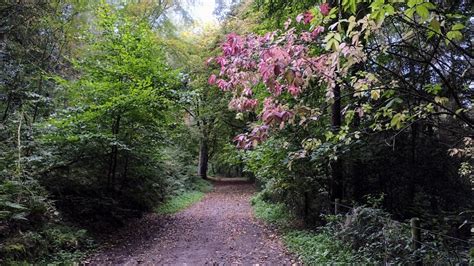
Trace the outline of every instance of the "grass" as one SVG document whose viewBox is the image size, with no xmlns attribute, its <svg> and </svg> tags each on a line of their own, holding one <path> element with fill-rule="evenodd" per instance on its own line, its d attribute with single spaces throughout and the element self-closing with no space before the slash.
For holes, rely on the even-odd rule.
<svg viewBox="0 0 474 266">
<path fill-rule="evenodd" d="M 290 227 L 295 217 L 289 212 L 284 204 L 280 203 L 271 203 L 264 201 L 258 194 L 252 198 L 251 203 L 256 217 L 268 223 L 277 225 L 281 228 L 285 228 Z"/>
<path fill-rule="evenodd" d="M 209 182 L 200 178 L 193 180 L 190 191 L 186 191 L 178 195 L 172 197 L 156 208 L 155 211 L 160 214 L 173 214 L 187 208 L 202 199 L 206 193 L 212 190 L 212 184 Z"/>
<path fill-rule="evenodd" d="M 281 232 L 283 241 L 288 250 L 296 254 L 307 265 L 334 263 L 349 263 L 353 262 L 353 258 L 352 250 L 326 232 L 322 231 L 314 232 L 316 231 L 298 230 L 292 228 L 295 218 L 283 203 L 271 203 L 264 201 L 258 194 L 250 200 L 256 217 L 268 223 L 277 225 Z"/>
<path fill-rule="evenodd" d="M 294 253 L 299 255 L 305 264 L 314 265 L 314 264 L 343 263 L 353 263 L 354 257 L 350 248 L 344 245 L 329 234 L 324 232 L 305 231 L 299 230 L 284 232 L 283 241 L 289 250 Z"/>
<path fill-rule="evenodd" d="M 201 178 L 198 178 L 193 180 L 192 189 L 193 191 L 197 191 L 206 193 L 212 190 L 212 184 L 208 181 L 205 180 Z"/>
<path fill-rule="evenodd" d="M 156 212 L 162 214 L 173 214 L 178 212 L 190 206 L 199 201 L 204 197 L 205 193 L 198 191 L 191 191 L 189 192 L 185 192 L 179 195 L 172 197 L 157 208 L 156 207 Z"/>
</svg>

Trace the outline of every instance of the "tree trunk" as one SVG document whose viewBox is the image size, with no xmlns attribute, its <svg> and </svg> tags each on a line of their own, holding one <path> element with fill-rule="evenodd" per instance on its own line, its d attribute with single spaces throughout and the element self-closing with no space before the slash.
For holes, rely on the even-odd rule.
<svg viewBox="0 0 474 266">
<path fill-rule="evenodd" d="M 198 171 L 198 175 L 202 177 L 203 179 L 207 179 L 207 175 L 208 165 L 209 154 L 208 143 L 207 138 L 203 137 L 200 141 L 199 160 Z"/>
<path fill-rule="evenodd" d="M 343 165 L 340 157 L 336 161 L 331 163 L 331 170 L 332 174 L 331 185 L 331 199 L 334 200 L 337 198 L 342 200 L 343 194 L 343 183 L 342 185 L 343 177 L 343 173 L 342 169 Z M 333 90 L 334 94 L 334 102 L 332 106 L 332 116 L 331 123 L 333 132 L 336 134 L 339 132 L 342 122 L 341 113 L 341 94 L 339 85 L 336 85 Z"/>
<path fill-rule="evenodd" d="M 2 123 L 4 123 L 6 120 L 8 116 L 9 108 L 10 110 L 10 105 L 12 100 L 10 94 L 8 94 L 7 97 L 8 98 L 2 119 Z"/>
<path fill-rule="evenodd" d="M 115 143 L 112 147 L 109 166 L 109 171 L 108 176 L 107 185 L 109 189 L 113 187 L 115 183 L 118 155 L 118 148 L 116 144 Z M 116 138 L 119 132 L 120 121 L 121 117 L 122 116 L 118 115 L 117 116 L 114 121 L 112 127 L 112 133 L 116 140 Z"/>
<path fill-rule="evenodd" d="M 330 163 L 331 174 L 330 189 L 330 197 L 333 201 L 337 198 L 342 200 L 343 194 L 343 183 L 342 185 L 343 173 L 342 169 L 343 165 L 340 157 L 335 161 Z M 332 130 L 334 134 L 338 134 L 342 123 L 341 112 L 341 92 L 340 87 L 336 79 L 336 85 L 333 89 L 334 97 L 334 102 L 331 107 L 332 114 L 331 121 Z M 330 0 L 329 3 L 332 6 L 337 6 L 339 11 L 336 20 L 340 20 L 342 17 L 342 9 L 341 0 Z"/>
<path fill-rule="evenodd" d="M 125 158 L 123 172 L 122 176 L 122 180 L 120 190 L 123 190 L 124 186 L 125 187 L 127 180 L 128 176 L 129 160 L 129 156 L 130 158 L 129 152 L 125 152 Z"/>
</svg>

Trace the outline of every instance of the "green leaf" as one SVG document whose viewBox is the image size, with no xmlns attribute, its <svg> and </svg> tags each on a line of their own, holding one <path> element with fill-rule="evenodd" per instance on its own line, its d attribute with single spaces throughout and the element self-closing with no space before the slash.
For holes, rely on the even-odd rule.
<svg viewBox="0 0 474 266">
<path fill-rule="evenodd" d="M 429 28 L 433 30 L 435 32 L 439 34 L 441 33 L 440 22 L 436 19 L 432 19 L 430 23 L 430 24 Z"/>
<path fill-rule="evenodd" d="M 0 218 L 3 219 L 9 216 L 11 213 L 10 211 L 0 211 Z"/>
<path fill-rule="evenodd" d="M 371 98 L 374 100 L 378 100 L 380 97 L 380 90 L 372 90 L 370 94 L 371 94 Z"/>
<path fill-rule="evenodd" d="M 459 41 L 463 39 L 463 36 L 461 32 L 459 31 L 449 31 L 446 36 L 447 36 L 448 40 L 454 40 Z"/>
<path fill-rule="evenodd" d="M 408 9 L 404 12 L 407 17 L 412 18 L 413 18 L 413 17 L 415 10 L 414 8 L 410 8 Z"/>
<path fill-rule="evenodd" d="M 436 8 L 436 5 L 430 2 L 424 2 L 423 5 L 424 6 L 428 9 L 431 10 Z"/>
<path fill-rule="evenodd" d="M 416 12 L 421 18 L 425 20 L 429 18 L 429 12 L 428 8 L 424 5 L 419 5 L 417 6 L 416 7 Z"/>
<path fill-rule="evenodd" d="M 15 214 L 11 217 L 11 218 L 15 220 L 29 220 L 26 217 L 27 213 L 23 212 Z"/>
<path fill-rule="evenodd" d="M 412 8 L 413 7 L 421 1 L 419 0 L 409 0 L 407 4 L 408 6 L 408 7 Z"/>
<path fill-rule="evenodd" d="M 461 108 L 459 109 L 458 109 L 454 112 L 458 115 L 463 112 L 465 112 L 465 109 Z"/>
<path fill-rule="evenodd" d="M 458 31 L 463 29 L 466 27 L 462 24 L 458 23 L 452 26 L 452 31 Z"/>
<path fill-rule="evenodd" d="M 351 16 L 351 18 L 350 16 L 348 20 L 349 24 L 347 30 L 347 34 L 349 34 L 357 24 L 355 20 L 357 19 L 353 16 Z"/>
<path fill-rule="evenodd" d="M 384 0 L 376 0 L 369 6 L 371 7 L 373 11 L 378 10 L 383 6 L 384 2 Z"/>
<path fill-rule="evenodd" d="M 393 6 L 388 4 L 386 5 L 385 5 L 384 9 L 386 14 L 389 15 L 393 15 L 395 12 L 395 10 Z"/>
<path fill-rule="evenodd" d="M 447 103 L 448 101 L 449 103 L 449 99 L 445 97 L 442 97 L 436 96 L 434 100 L 435 100 L 436 103 L 443 105 Z"/>
<path fill-rule="evenodd" d="M 441 85 L 439 84 L 435 84 L 433 85 L 429 85 L 424 88 L 428 93 L 435 95 L 439 94 L 439 93 L 442 89 Z"/>
<path fill-rule="evenodd" d="M 395 104 L 395 105 L 398 104 L 402 103 L 403 101 L 402 99 L 397 97 L 398 98 L 394 98 L 388 102 L 385 106 L 385 107 L 390 108 Z"/>
<path fill-rule="evenodd" d="M 392 118 L 390 123 L 391 127 L 398 129 L 402 128 L 403 123 L 401 123 L 405 120 L 406 116 L 405 115 L 401 113 L 396 113 Z"/>
<path fill-rule="evenodd" d="M 5 206 L 15 209 L 25 209 L 27 208 L 17 203 L 6 201 L 5 203 L 4 201 L 4 206 Z"/>
<path fill-rule="evenodd" d="M 344 11 L 349 11 L 350 13 L 355 14 L 356 12 L 357 5 L 357 1 L 355 0 L 343 0 L 342 2 L 342 6 Z M 376 1 L 381 1 L 379 0 L 378 0 Z M 382 1 L 383 3 L 383 0 Z"/>
</svg>

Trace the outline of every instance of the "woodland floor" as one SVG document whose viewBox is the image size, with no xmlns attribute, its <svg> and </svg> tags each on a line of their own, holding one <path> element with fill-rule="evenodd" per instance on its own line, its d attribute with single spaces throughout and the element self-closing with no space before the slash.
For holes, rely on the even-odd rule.
<svg viewBox="0 0 474 266">
<path fill-rule="evenodd" d="M 295 262 L 293 256 L 287 252 L 273 229 L 254 218 L 249 201 L 255 190 L 253 185 L 245 182 L 214 181 L 214 190 L 207 194 L 204 199 L 185 210 L 173 215 L 163 216 L 155 214 L 150 214 L 130 224 L 115 235 L 113 239 L 96 254 L 83 263 L 95 264 L 186 264 L 190 265 L 217 264 L 291 264 Z"/>
</svg>

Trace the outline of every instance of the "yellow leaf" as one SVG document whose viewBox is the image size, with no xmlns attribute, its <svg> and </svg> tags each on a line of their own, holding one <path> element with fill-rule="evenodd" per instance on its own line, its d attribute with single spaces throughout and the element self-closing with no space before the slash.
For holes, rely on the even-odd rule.
<svg viewBox="0 0 474 266">
<path fill-rule="evenodd" d="M 372 90 L 371 93 L 371 98 L 374 100 L 378 100 L 380 97 L 380 90 Z"/>
</svg>

